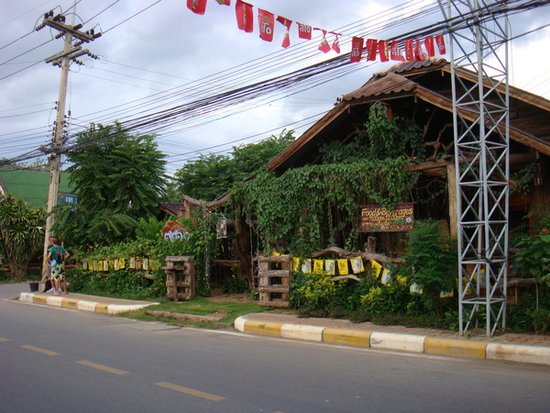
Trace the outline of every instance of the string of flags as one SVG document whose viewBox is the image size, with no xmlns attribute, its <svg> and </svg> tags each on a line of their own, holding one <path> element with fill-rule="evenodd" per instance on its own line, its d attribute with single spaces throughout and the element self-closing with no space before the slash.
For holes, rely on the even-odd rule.
<svg viewBox="0 0 550 413">
<path fill-rule="evenodd" d="M 297 257 L 292 257 L 292 270 L 295 272 L 301 272 L 305 274 L 313 274 L 335 276 L 337 273 L 342 276 L 350 274 L 350 267 L 352 274 L 358 274 L 365 271 L 362 256 L 345 259 L 305 259 Z M 380 279 L 380 283 L 387 286 L 393 282 L 393 278 L 389 269 L 385 268 L 380 263 L 375 260 L 371 260 L 371 273 L 376 279 Z M 423 289 L 417 284 L 413 282 L 410 286 L 409 289 L 412 294 L 423 294 Z M 452 290 L 447 292 L 443 291 L 439 294 L 441 298 L 453 297 L 454 291 Z M 407 278 L 397 274 L 395 281 L 400 284 L 406 284 Z"/>
<path fill-rule="evenodd" d="M 114 270 L 115 271 L 127 269 L 144 270 L 158 270 L 160 267 L 158 260 L 138 257 L 131 257 L 129 258 L 101 259 L 84 261 L 82 263 L 82 269 L 87 271 L 106 272 Z"/>
<path fill-rule="evenodd" d="M 377 61 L 386 62 L 391 60 L 401 62 L 422 61 L 434 56 L 446 54 L 445 38 L 442 33 L 414 39 L 392 40 L 368 39 L 358 36 L 352 37 L 351 41 L 350 62 L 360 62 L 365 54 L 367 61 Z M 284 33 L 281 45 L 284 49 L 291 45 L 290 33 L 292 25 L 296 24 L 299 38 L 303 40 L 311 40 L 315 31 L 320 31 L 322 36 L 318 49 L 325 54 L 331 51 L 341 54 L 340 41 L 342 34 L 294 21 L 282 16 L 277 16 L 268 10 L 257 8 L 257 20 L 259 36 L 263 41 L 273 42 L 277 22 L 284 27 Z M 240 0 L 235 1 L 235 13 L 238 29 L 251 34 L 254 30 L 254 5 Z M 199 15 L 205 15 L 208 0 L 186 0 L 188 9 Z M 230 6 L 232 0 L 215 0 L 219 5 Z"/>
</svg>

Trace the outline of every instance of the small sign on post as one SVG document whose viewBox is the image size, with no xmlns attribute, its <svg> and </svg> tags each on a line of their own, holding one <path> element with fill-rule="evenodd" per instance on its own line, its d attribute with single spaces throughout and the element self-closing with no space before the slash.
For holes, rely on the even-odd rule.
<svg viewBox="0 0 550 413">
<path fill-rule="evenodd" d="M 394 210 L 387 209 L 379 205 L 366 205 L 361 208 L 361 227 L 360 232 L 407 232 L 412 230 L 414 226 L 414 202 L 396 204 Z"/>
</svg>

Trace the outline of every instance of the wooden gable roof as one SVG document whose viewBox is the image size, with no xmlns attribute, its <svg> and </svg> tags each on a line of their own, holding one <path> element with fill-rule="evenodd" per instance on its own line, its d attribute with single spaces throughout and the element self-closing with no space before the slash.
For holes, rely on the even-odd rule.
<svg viewBox="0 0 550 413">
<path fill-rule="evenodd" d="M 360 88 L 343 96 L 340 102 L 286 149 L 268 164 L 268 169 L 282 173 L 289 168 L 302 166 L 308 163 L 315 163 L 320 156 L 318 149 L 323 142 L 336 139 L 343 141 L 356 131 L 358 125 L 365 121 L 368 108 L 375 102 L 385 102 L 393 106 L 397 114 L 405 107 L 418 109 L 422 104 L 426 111 L 437 109 L 440 118 L 446 118 L 441 123 L 452 122 L 451 66 L 445 59 L 432 59 L 421 62 L 409 62 L 400 64 L 374 75 Z M 510 104 L 510 136 L 511 140 L 524 147 L 533 149 L 550 157 L 550 100 L 510 86 L 509 90 Z M 456 72 L 464 84 L 473 84 L 476 80 L 476 76 L 473 72 L 461 69 Z M 460 114 L 466 119 L 473 121 L 475 114 L 464 111 Z M 499 85 L 498 90 L 503 93 L 506 85 Z"/>
</svg>

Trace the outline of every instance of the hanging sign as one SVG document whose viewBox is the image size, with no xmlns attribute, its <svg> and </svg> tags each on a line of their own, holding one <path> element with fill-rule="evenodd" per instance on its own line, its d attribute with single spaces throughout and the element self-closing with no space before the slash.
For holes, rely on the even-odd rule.
<svg viewBox="0 0 550 413">
<path fill-rule="evenodd" d="M 412 231 L 414 224 L 414 203 L 404 203 L 396 204 L 395 209 L 391 210 L 378 205 L 366 205 L 361 208 L 361 232 L 403 232 Z"/>
<path fill-rule="evenodd" d="M 186 239 L 189 237 L 189 233 L 180 222 L 174 221 L 168 221 L 162 230 L 163 238 L 164 240 L 168 240 L 172 241 L 178 239 Z"/>
</svg>

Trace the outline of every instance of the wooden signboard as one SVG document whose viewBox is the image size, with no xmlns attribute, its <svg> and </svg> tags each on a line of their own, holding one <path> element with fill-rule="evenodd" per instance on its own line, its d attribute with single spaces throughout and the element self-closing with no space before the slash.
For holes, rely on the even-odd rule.
<svg viewBox="0 0 550 413">
<path fill-rule="evenodd" d="M 378 205 L 366 205 L 361 208 L 361 232 L 406 232 L 412 230 L 414 225 L 414 203 L 401 203 L 396 205 L 394 210 L 390 210 Z"/>
</svg>

